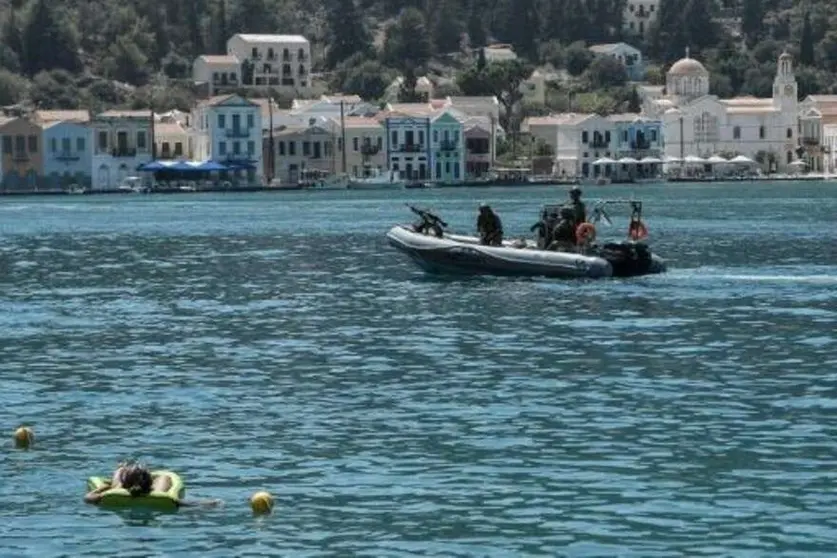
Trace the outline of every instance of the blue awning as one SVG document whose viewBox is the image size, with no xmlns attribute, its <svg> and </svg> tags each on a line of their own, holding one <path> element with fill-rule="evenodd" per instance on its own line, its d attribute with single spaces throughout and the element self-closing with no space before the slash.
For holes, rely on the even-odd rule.
<svg viewBox="0 0 837 558">
<path fill-rule="evenodd" d="M 233 170 L 248 170 L 256 168 L 254 161 L 246 160 L 226 160 L 223 164 L 227 166 L 228 169 Z"/>
<path fill-rule="evenodd" d="M 215 161 L 206 161 L 202 163 L 198 166 L 199 169 L 205 171 L 222 171 L 230 169 L 227 165 L 222 164 Z"/>
<path fill-rule="evenodd" d="M 161 161 L 154 161 L 138 165 L 136 170 L 141 171 L 156 171 L 163 170 L 169 167 Z"/>
<path fill-rule="evenodd" d="M 227 170 L 231 167 L 215 161 L 182 161 L 155 161 L 138 166 L 136 170 L 141 171 L 155 172 L 162 171 L 174 171 L 183 173 L 196 172 L 203 172 L 222 171 Z"/>
</svg>

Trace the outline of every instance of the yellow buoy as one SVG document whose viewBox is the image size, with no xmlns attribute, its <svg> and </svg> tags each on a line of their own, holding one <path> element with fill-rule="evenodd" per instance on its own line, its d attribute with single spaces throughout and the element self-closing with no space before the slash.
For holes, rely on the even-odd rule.
<svg viewBox="0 0 837 558">
<path fill-rule="evenodd" d="M 250 504 L 252 509 L 255 514 L 267 514 L 271 513 L 274 503 L 272 495 L 265 491 L 261 491 L 254 494 L 250 499 Z"/>
<path fill-rule="evenodd" d="M 31 428 L 27 427 L 19 427 L 14 434 L 14 439 L 16 447 L 21 448 L 27 448 L 31 446 L 34 442 L 34 433 Z"/>
</svg>

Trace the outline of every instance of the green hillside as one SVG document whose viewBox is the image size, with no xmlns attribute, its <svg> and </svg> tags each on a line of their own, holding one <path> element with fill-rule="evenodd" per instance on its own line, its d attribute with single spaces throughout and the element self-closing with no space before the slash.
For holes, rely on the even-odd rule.
<svg viewBox="0 0 837 558">
<path fill-rule="evenodd" d="M 797 60 L 801 96 L 813 92 L 830 92 L 837 88 L 837 13 L 831 0 L 662 0 L 659 23 L 646 38 L 626 35 L 622 30 L 623 0 L 354 0 L 167 0 L 11 0 L 0 4 L 3 14 L 0 65 L 0 103 L 6 105 L 28 100 L 42 108 L 60 108 L 122 106 L 187 109 L 192 101 L 191 62 L 197 54 L 224 53 L 227 38 L 235 32 L 300 33 L 311 39 L 316 57 L 315 72 L 324 72 L 334 88 L 375 97 L 395 72 L 449 74 L 453 69 L 466 70 L 460 81 L 446 86 L 450 92 L 496 88 L 497 80 L 509 77 L 472 69 L 478 62 L 465 55 L 489 41 L 510 42 L 531 67 L 549 64 L 578 78 L 567 86 L 570 94 L 613 110 L 636 104 L 621 88 L 625 76 L 605 64 L 593 64 L 583 44 L 624 40 L 640 47 L 650 60 L 649 81 L 660 82 L 665 64 L 682 56 L 687 46 L 711 71 L 713 92 L 723 96 L 738 94 L 769 95 L 778 53 L 787 48 Z M 558 110 L 566 96 L 561 90 L 552 97 Z"/>
</svg>

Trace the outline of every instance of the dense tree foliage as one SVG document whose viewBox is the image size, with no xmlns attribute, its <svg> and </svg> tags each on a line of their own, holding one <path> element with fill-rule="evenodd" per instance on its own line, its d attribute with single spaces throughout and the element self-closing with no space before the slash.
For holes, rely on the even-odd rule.
<svg viewBox="0 0 837 558">
<path fill-rule="evenodd" d="M 769 96 L 778 53 L 787 48 L 797 61 L 801 94 L 837 91 L 837 0 L 661 0 L 657 22 L 646 36 L 635 36 L 623 29 L 624 0 L 184 0 L 7 0 L 0 25 L 0 102 L 11 103 L 27 99 L 43 107 L 170 105 L 185 107 L 191 103 L 189 77 L 192 60 L 201 53 L 224 53 L 228 37 L 235 32 L 300 33 L 312 40 L 316 72 L 324 73 L 333 88 L 378 99 L 396 75 L 412 74 L 400 97 L 414 98 L 408 84 L 417 76 L 454 77 L 457 84 L 444 87 L 470 94 L 497 93 L 509 114 L 520 98 L 512 84 L 519 81 L 517 72 L 545 64 L 566 72 L 576 81 L 551 88 L 548 108 L 585 106 L 616 110 L 635 105 L 625 79 L 612 64 L 596 61 L 587 49 L 590 44 L 624 40 L 640 48 L 649 60 L 648 81 L 661 84 L 666 66 L 684 55 L 687 46 L 711 71 L 713 92 L 722 95 L 749 94 Z M 511 43 L 522 60 L 512 72 L 509 65 L 487 63 L 474 49 L 490 42 Z"/>
</svg>

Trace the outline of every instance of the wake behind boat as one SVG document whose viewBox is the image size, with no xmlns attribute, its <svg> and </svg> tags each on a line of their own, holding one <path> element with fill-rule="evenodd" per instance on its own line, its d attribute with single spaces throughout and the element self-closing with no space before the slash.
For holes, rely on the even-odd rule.
<svg viewBox="0 0 837 558">
<path fill-rule="evenodd" d="M 522 239 L 504 241 L 499 246 L 483 245 L 478 237 L 452 234 L 445 231 L 447 223 L 433 213 L 410 207 L 422 219 L 418 224 L 394 226 L 387 234 L 388 241 L 393 247 L 406 254 L 424 270 L 431 273 L 481 275 L 519 276 L 562 278 L 586 278 L 631 277 L 665 272 L 665 261 L 651 251 L 635 232 L 634 239 L 597 245 L 590 244 L 575 251 L 561 251 L 539 248 L 535 241 Z M 645 232 L 645 227 L 635 214 L 641 210 L 641 202 L 630 201 L 634 212 L 631 231 L 637 231 L 636 222 Z M 611 201 L 597 203 L 592 214 L 594 220 L 609 219 L 603 206 Z M 546 216 L 556 208 L 548 206 L 543 209 Z"/>
</svg>

